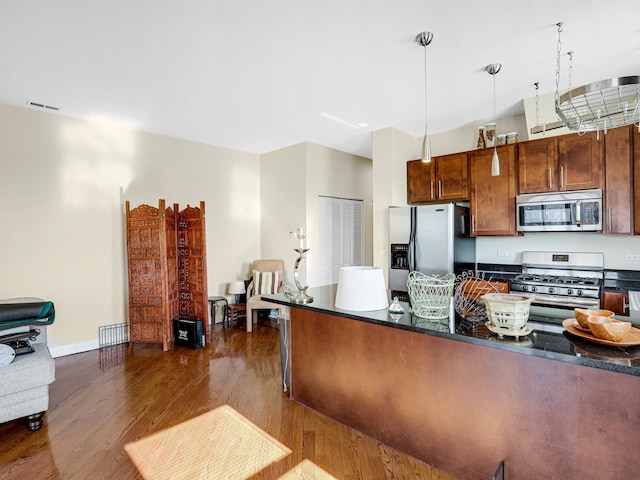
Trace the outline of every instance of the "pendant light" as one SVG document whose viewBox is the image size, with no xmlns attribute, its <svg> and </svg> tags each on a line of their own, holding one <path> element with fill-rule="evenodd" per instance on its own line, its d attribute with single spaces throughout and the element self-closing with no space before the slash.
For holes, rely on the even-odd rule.
<svg viewBox="0 0 640 480">
<path fill-rule="evenodd" d="M 431 162 L 431 153 L 430 140 L 428 135 L 427 108 L 427 47 L 431 42 L 433 38 L 433 33 L 425 31 L 418 34 L 415 39 L 417 43 L 424 47 L 424 95 L 425 117 L 425 131 L 422 143 L 421 154 L 421 161 L 425 163 Z"/>
<path fill-rule="evenodd" d="M 495 78 L 496 74 L 500 71 L 502 65 L 498 63 L 486 65 L 486 70 L 489 74 L 493 76 L 493 117 L 495 122 L 496 116 L 496 97 Z M 496 141 L 494 139 L 494 151 L 492 159 L 491 174 L 493 176 L 500 176 L 500 166 L 499 159 L 497 151 Z"/>
</svg>

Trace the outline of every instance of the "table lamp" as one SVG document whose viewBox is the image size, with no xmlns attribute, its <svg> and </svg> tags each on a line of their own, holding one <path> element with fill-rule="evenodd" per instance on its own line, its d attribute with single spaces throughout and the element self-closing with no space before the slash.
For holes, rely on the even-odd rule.
<svg viewBox="0 0 640 480">
<path fill-rule="evenodd" d="M 230 281 L 228 293 L 234 295 L 234 304 L 237 304 L 239 300 L 239 295 L 246 293 L 244 281 L 232 281 L 231 283 Z"/>
<path fill-rule="evenodd" d="M 356 311 L 369 311 L 385 309 L 389 306 L 387 293 L 384 280 L 382 269 L 378 267 L 364 266 L 340 267 L 336 296 L 335 306 L 340 309 Z"/>
</svg>

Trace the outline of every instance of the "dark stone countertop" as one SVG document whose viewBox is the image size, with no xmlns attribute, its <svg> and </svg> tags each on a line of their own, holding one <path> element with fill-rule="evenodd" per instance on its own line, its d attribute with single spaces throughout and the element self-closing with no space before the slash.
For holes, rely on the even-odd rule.
<svg viewBox="0 0 640 480">
<path fill-rule="evenodd" d="M 307 293 L 313 297 L 313 301 L 305 305 L 292 303 L 286 294 L 262 295 L 263 300 L 296 308 L 334 315 L 374 324 L 470 343 L 490 348 L 497 348 L 525 355 L 529 355 L 631 375 L 640 376 L 640 346 L 622 348 L 598 344 L 573 335 L 559 326 L 545 323 L 546 318 L 530 316 L 526 326 L 532 327 L 532 333 L 518 340 L 506 337 L 502 339 L 488 330 L 485 325 L 458 318 L 451 323 L 449 319 L 439 320 L 430 320 L 418 317 L 408 312 L 409 304 L 400 302 L 405 311 L 401 314 L 390 314 L 387 309 L 363 312 L 343 310 L 335 307 L 336 284 L 308 289 Z"/>
</svg>

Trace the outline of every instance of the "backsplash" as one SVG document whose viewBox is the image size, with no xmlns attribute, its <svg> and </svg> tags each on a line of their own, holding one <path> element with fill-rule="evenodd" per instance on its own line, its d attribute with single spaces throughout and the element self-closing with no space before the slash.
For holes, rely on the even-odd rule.
<svg viewBox="0 0 640 480">
<path fill-rule="evenodd" d="M 521 251 L 529 250 L 581 252 L 604 252 L 604 265 L 606 269 L 640 270 L 640 260 L 627 260 L 627 258 L 640 258 L 640 242 L 636 236 L 609 236 L 596 233 L 586 233 L 582 232 L 568 233 L 551 232 L 547 233 L 528 233 L 518 237 L 476 237 L 476 260 L 480 263 L 509 264 L 521 264 Z"/>
</svg>

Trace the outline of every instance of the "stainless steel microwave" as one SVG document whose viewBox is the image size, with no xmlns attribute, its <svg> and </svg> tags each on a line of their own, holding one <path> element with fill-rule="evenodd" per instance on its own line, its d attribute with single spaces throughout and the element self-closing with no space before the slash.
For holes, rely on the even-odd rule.
<svg viewBox="0 0 640 480">
<path fill-rule="evenodd" d="M 598 189 L 577 191 L 518 195 L 516 198 L 517 230 L 523 232 L 541 232 L 602 231 L 602 191 Z"/>
</svg>

